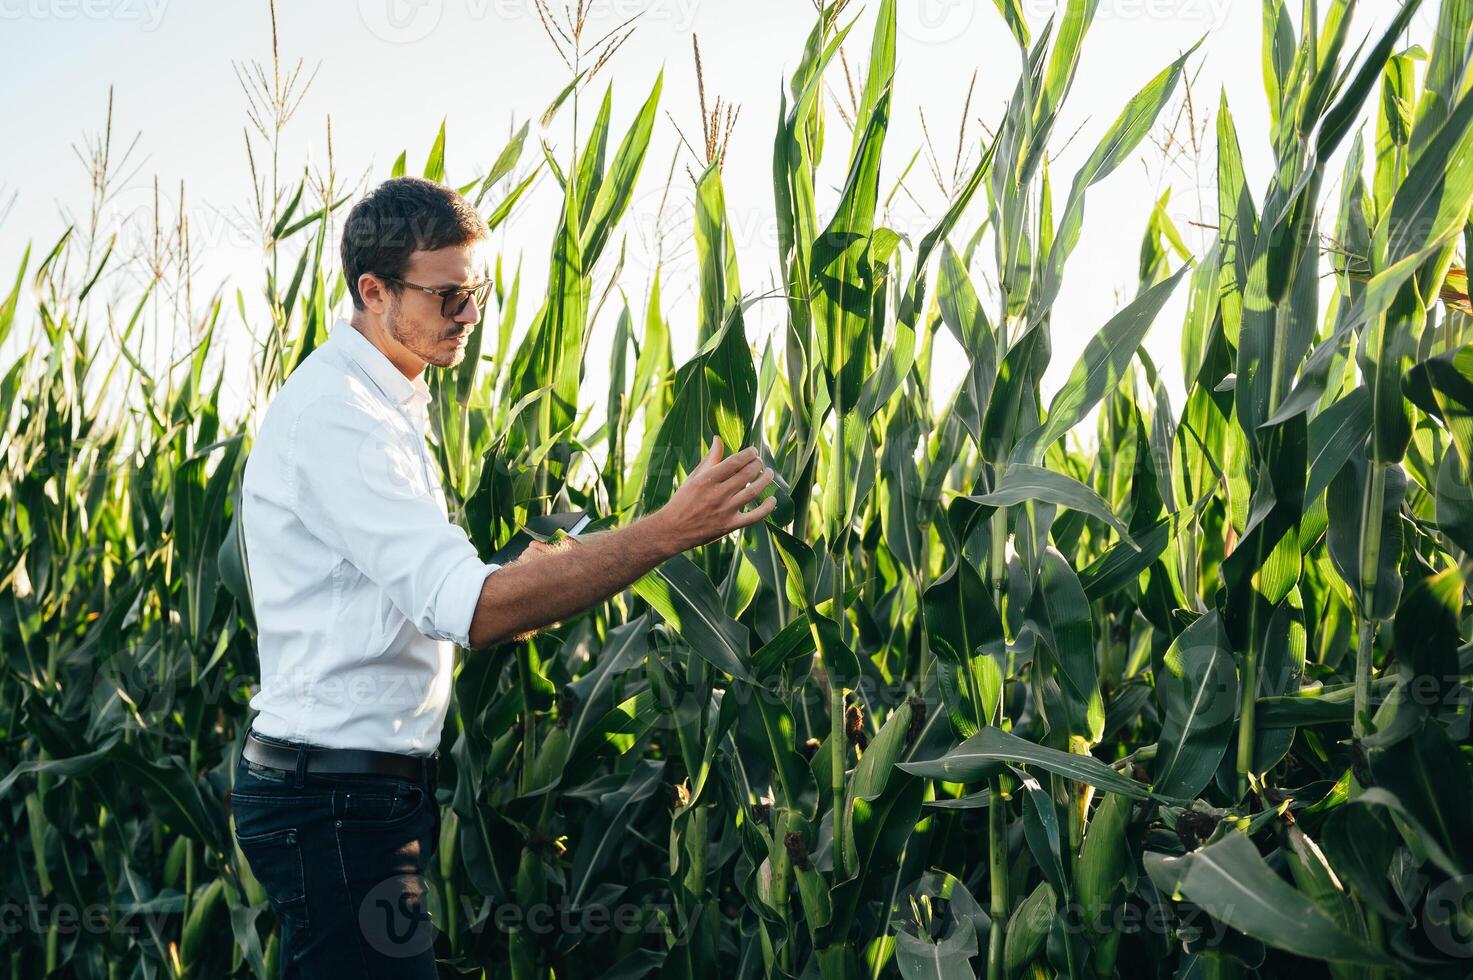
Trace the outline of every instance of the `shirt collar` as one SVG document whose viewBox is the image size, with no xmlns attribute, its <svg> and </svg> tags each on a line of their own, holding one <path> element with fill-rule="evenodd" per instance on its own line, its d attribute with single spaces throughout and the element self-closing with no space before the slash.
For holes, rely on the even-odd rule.
<svg viewBox="0 0 1473 980">
<path fill-rule="evenodd" d="M 430 390 L 421 373 L 412 382 L 379 349 L 344 318 L 339 317 L 329 335 L 328 342 L 340 347 L 343 353 L 362 368 L 390 402 L 400 407 L 423 406 L 431 400 Z"/>
</svg>

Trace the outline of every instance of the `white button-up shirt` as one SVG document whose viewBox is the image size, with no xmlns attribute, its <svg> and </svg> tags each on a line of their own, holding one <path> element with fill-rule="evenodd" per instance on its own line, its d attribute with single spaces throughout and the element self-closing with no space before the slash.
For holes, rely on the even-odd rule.
<svg viewBox="0 0 1473 980">
<path fill-rule="evenodd" d="M 437 749 L 450 696 L 456 645 L 467 646 L 471 620 L 485 577 L 500 565 L 483 562 L 463 529 L 449 521 L 444 495 L 425 441 L 431 392 L 421 376 L 412 382 L 371 342 L 340 317 L 323 345 L 308 354 L 272 399 L 250 452 L 242 482 L 242 523 L 257 626 L 262 685 L 249 704 L 259 712 L 252 726 L 262 734 L 334 747 L 355 747 L 427 756 Z"/>
</svg>

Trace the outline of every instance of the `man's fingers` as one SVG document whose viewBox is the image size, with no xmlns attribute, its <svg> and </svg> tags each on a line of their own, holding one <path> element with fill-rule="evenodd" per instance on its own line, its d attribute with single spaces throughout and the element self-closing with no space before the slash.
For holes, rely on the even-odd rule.
<svg viewBox="0 0 1473 980">
<path fill-rule="evenodd" d="M 724 485 L 731 486 L 738 486 L 743 485 L 759 477 L 766 467 L 759 457 L 748 461 L 734 471 L 717 479 Z"/>
<path fill-rule="evenodd" d="M 777 502 L 777 496 L 768 498 L 749 511 L 742 511 L 737 514 L 738 522 L 733 529 L 749 526 L 765 518 L 775 509 Z"/>
<path fill-rule="evenodd" d="M 691 476 L 695 476 L 703 470 L 709 470 L 718 463 L 722 457 L 722 438 L 718 436 L 711 436 L 711 447 L 701 459 L 700 463 L 695 464 L 695 469 L 691 471 Z"/>
<path fill-rule="evenodd" d="M 749 447 L 728 457 L 712 468 L 712 479 L 719 483 L 723 483 L 740 475 L 745 475 L 748 480 L 760 470 L 761 462 L 755 447 Z"/>
<path fill-rule="evenodd" d="M 712 467 L 712 478 L 718 481 L 723 481 L 745 466 L 750 464 L 756 457 L 756 451 L 752 447 L 732 454 L 719 462 Z"/>
<path fill-rule="evenodd" d="M 769 468 L 764 467 L 757 477 L 738 490 L 734 498 L 738 505 L 744 505 L 757 498 L 771 481 L 773 476 L 773 471 Z"/>
</svg>

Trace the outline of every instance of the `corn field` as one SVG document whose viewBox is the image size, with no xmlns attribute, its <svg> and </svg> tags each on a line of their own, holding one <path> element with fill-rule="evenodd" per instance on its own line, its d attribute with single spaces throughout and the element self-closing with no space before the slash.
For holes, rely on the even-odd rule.
<svg viewBox="0 0 1473 980">
<path fill-rule="evenodd" d="M 1191 254 L 1162 201 L 1117 235 L 1140 254 L 1138 285 L 1115 313 L 1056 307 L 1089 203 L 1182 97 L 1196 48 L 1166 65 L 1122 108 L 1081 168 L 1061 182 L 1048 159 L 1099 0 L 1064 0 L 1047 24 L 1028 23 L 1019 0 L 995 0 L 1022 64 L 1007 105 L 931 230 L 915 240 L 884 225 L 883 195 L 916 148 L 887 146 L 896 70 L 896 0 L 876 0 L 861 35 L 845 2 L 821 5 L 784 87 L 771 155 L 781 295 L 743 291 L 721 178 L 730 113 L 703 117 L 705 167 L 669 184 L 693 199 L 696 355 L 676 366 L 660 288 L 621 289 L 621 221 L 637 192 L 664 176 L 646 157 L 665 82 L 644 75 L 627 130 L 613 127 L 614 87 L 589 82 L 617 42 L 571 51 L 578 75 L 490 164 L 448 173 L 443 129 L 418 173 L 456 187 L 501 227 L 540 174 L 562 203 L 540 298 L 498 262 L 494 298 L 459 367 L 430 371 L 432 444 L 453 518 L 488 556 L 530 515 L 587 507 L 608 528 L 660 507 L 711 445 L 760 447 L 780 502 L 768 520 L 669 561 L 618 597 L 525 641 L 460 653 L 442 745 L 442 837 L 429 881 L 442 975 L 504 978 L 1031 978 L 1466 977 L 1473 968 L 1473 490 L 1473 324 L 1465 261 L 1473 246 L 1473 1 L 1408 0 L 1385 33 L 1366 36 L 1357 0 L 1263 0 L 1262 74 L 1272 129 L 1240 134 L 1225 98 L 1214 111 L 1216 226 L 1204 254 Z M 347 300 L 329 228 L 354 187 L 281 177 L 275 156 L 295 77 L 264 92 L 252 160 L 265 260 L 261 282 L 216 292 L 164 370 L 145 364 L 142 338 L 191 310 L 188 237 L 171 228 L 134 297 L 102 308 L 88 294 L 112 273 L 110 244 L 77 225 L 28 252 L 0 306 L 0 341 L 21 337 L 19 358 L 0 368 L 0 874 L 6 905 L 0 970 L 15 978 L 273 977 L 279 954 L 272 911 L 231 836 L 226 800 L 259 669 L 237 498 L 254 424 L 220 410 L 226 372 L 264 402 L 325 335 Z M 1151 327 L 1180 334 L 1181 405 L 1141 345 Z M 589 327 L 616 319 L 608 391 L 583 384 Z M 967 363 L 955 391 L 935 390 L 932 351 L 941 335 L 959 344 Z M 576 146 L 541 154 L 536 130 L 582 104 Z M 779 304 L 786 324 L 758 350 L 743 319 L 757 301 Z M 256 338 L 250 366 L 209 356 L 238 317 Z M 845 50 L 856 92 L 842 127 L 825 96 Z M 1267 186 L 1249 187 L 1240 149 L 1251 141 L 1274 154 Z M 1055 351 L 1054 316 L 1087 323 L 1088 344 Z M 1048 398 L 1041 382 L 1056 354 L 1073 368 Z M 842 187 L 815 180 L 823 156 L 844 161 Z M 1187 299 L 1181 323 L 1157 323 L 1172 297 Z M 1418 8 L 1433 37 L 1408 31 Z"/>
</svg>

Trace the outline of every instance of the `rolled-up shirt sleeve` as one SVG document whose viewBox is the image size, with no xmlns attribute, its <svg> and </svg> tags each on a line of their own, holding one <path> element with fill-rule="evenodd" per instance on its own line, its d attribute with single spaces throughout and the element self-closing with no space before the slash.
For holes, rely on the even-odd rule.
<svg viewBox="0 0 1473 980">
<path fill-rule="evenodd" d="M 414 437 L 369 405 L 330 396 L 313 402 L 294 421 L 287 472 L 292 481 L 287 494 L 295 513 L 310 532 L 336 550 L 389 595 L 397 608 L 424 636 L 468 646 L 470 626 L 485 578 L 501 566 L 482 561 L 464 529 L 450 522 L 434 494 L 421 449 L 412 443 Z"/>
</svg>

